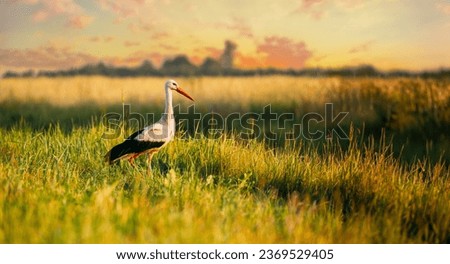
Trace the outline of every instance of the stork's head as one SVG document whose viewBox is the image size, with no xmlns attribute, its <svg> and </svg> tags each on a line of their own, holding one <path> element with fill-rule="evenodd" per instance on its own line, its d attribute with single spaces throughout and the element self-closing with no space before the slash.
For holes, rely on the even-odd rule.
<svg viewBox="0 0 450 264">
<path fill-rule="evenodd" d="M 181 88 L 176 81 L 172 80 L 167 80 L 165 84 L 165 88 L 168 89 L 175 91 L 181 94 L 191 100 L 194 101 L 194 99 L 190 96 L 183 90 Z"/>
<path fill-rule="evenodd" d="M 171 80 L 167 80 L 165 84 L 166 88 L 168 88 L 172 90 L 177 90 L 179 86 L 177 82 L 176 81 L 169 79 Z"/>
</svg>

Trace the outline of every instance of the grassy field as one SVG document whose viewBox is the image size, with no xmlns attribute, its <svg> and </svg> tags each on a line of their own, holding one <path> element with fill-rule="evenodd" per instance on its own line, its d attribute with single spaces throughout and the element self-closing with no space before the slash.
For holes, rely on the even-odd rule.
<svg viewBox="0 0 450 264">
<path fill-rule="evenodd" d="M 122 103 L 130 104 L 132 112 L 161 114 L 163 106 L 163 78 L 112 79 L 95 77 L 20 79 L 0 80 L 0 243 L 450 243 L 450 171 L 449 167 L 450 81 L 417 79 L 322 79 L 273 76 L 246 78 L 198 78 L 177 80 L 196 100 L 196 111 L 203 114 L 213 112 L 224 117 L 232 113 L 262 112 L 264 107 L 270 104 L 274 113 L 293 113 L 298 123 L 306 112 L 324 114 L 324 103 L 333 103 L 334 112 L 350 112 L 341 125 L 350 138 L 311 141 L 303 138 L 288 141 L 278 138 L 273 142 L 260 137 L 246 140 L 239 136 L 240 128 L 214 137 L 199 133 L 190 138 L 181 130 L 177 139 L 156 155 L 153 161 L 153 173 L 149 174 L 145 158 L 139 159 L 135 168 L 126 163 L 111 167 L 106 166 L 102 158 L 109 148 L 123 140 L 123 136 L 105 140 L 102 115 L 111 112 L 122 113 Z M 180 96 L 174 96 L 175 101 L 182 113 L 191 103 Z M 274 131 L 282 135 L 292 127 L 288 126 Z M 204 128 L 200 121 L 195 128 L 200 133 Z M 318 123 L 315 128 L 320 131 L 325 124 Z"/>
</svg>

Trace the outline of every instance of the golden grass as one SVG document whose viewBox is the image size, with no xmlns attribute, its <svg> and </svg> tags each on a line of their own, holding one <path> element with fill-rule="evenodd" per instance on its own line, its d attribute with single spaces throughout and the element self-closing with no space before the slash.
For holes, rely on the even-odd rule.
<svg viewBox="0 0 450 264">
<path fill-rule="evenodd" d="M 122 102 L 122 93 L 126 102 L 150 103 L 164 100 L 163 84 L 167 78 L 126 78 L 122 79 L 101 77 L 76 77 L 70 78 L 3 79 L 0 83 L 0 100 L 35 101 L 47 102 L 53 105 L 64 106 L 74 105 L 91 101 L 102 104 L 114 104 Z M 313 99 L 322 101 L 327 99 L 326 95 L 333 89 L 339 85 L 340 81 L 334 78 L 326 79 L 302 78 L 276 76 L 272 77 L 250 78 L 246 77 L 236 78 L 176 78 L 180 85 L 186 90 L 193 95 L 198 103 L 238 103 L 244 105 L 252 103 L 262 103 L 287 102 L 309 100 Z"/>
</svg>

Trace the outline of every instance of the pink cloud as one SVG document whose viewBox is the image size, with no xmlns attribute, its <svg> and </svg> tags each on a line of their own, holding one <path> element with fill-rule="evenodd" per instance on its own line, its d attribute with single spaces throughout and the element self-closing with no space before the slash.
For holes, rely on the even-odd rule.
<svg viewBox="0 0 450 264">
<path fill-rule="evenodd" d="M 89 41 L 94 42 L 100 42 L 101 38 L 97 36 L 95 36 L 90 38 L 89 37 Z"/>
<path fill-rule="evenodd" d="M 73 16 L 68 20 L 67 25 L 72 28 L 74 28 L 81 29 L 86 27 L 87 26 L 92 23 L 93 19 L 93 17 L 81 15 L 77 16 Z"/>
<path fill-rule="evenodd" d="M 229 29 L 236 30 L 240 36 L 252 38 L 254 35 L 251 28 L 250 27 L 243 19 L 239 19 L 236 18 L 235 17 L 234 22 Z"/>
<path fill-rule="evenodd" d="M 436 6 L 437 9 L 444 14 L 449 15 L 450 15 L 450 3 L 437 3 Z"/>
<path fill-rule="evenodd" d="M 203 62 L 204 58 L 196 55 L 194 56 L 190 56 L 189 59 L 193 64 L 199 65 Z"/>
<path fill-rule="evenodd" d="M 103 38 L 104 42 L 110 42 L 114 40 L 115 38 L 112 36 L 106 36 Z"/>
<path fill-rule="evenodd" d="M 300 0 L 300 6 L 293 12 L 295 13 L 304 14 L 314 19 L 319 20 L 327 16 L 330 8 L 334 7 L 339 9 L 348 11 L 354 9 L 363 5 L 365 1 L 361 0 L 337 0 L 331 1 L 333 0 Z"/>
<path fill-rule="evenodd" d="M 93 21 L 93 17 L 84 14 L 84 9 L 73 0 L 60 0 L 56 1 L 48 0 L 28 0 L 21 2 L 28 5 L 38 5 L 39 9 L 32 14 L 32 20 L 38 23 L 46 21 L 51 18 L 57 16 L 65 16 L 67 21 L 66 22 L 66 26 L 80 29 L 85 27 Z"/>
<path fill-rule="evenodd" d="M 123 18 L 129 17 L 137 14 L 140 8 L 145 4 L 145 0 L 132 0 L 126 1 L 106 0 L 97 0 L 97 1 L 101 7 L 105 10 L 111 11 L 111 12 L 115 13 L 118 17 Z"/>
<path fill-rule="evenodd" d="M 96 36 L 89 38 L 89 41 L 94 42 L 103 42 L 107 43 L 112 41 L 113 39 L 114 41 L 114 37 L 110 36 L 105 36 L 101 37 L 99 36 Z"/>
<path fill-rule="evenodd" d="M 301 3 L 300 7 L 299 7 L 293 12 L 296 13 L 300 13 L 308 15 L 317 20 L 318 20 L 325 16 L 326 15 L 326 11 L 324 7 L 326 0 L 302 0 Z"/>
<path fill-rule="evenodd" d="M 135 66 L 139 65 L 145 60 L 149 60 L 157 66 L 159 66 L 167 55 L 162 53 L 156 52 L 137 51 L 132 53 L 125 57 L 110 56 L 108 57 L 100 57 L 83 52 L 73 50 L 71 47 L 60 47 L 52 45 L 48 45 L 32 49 L 0 49 L 0 69 L 4 68 L 13 70 L 18 69 L 51 70 L 63 70 L 83 66 L 87 64 L 95 64 L 101 61 L 108 65 L 113 65 L 118 66 L 122 65 L 129 66 Z"/>
<path fill-rule="evenodd" d="M 37 11 L 32 15 L 33 21 L 37 22 L 41 22 L 46 20 L 49 16 L 49 12 L 48 12 L 44 10 L 39 10 Z"/>
<path fill-rule="evenodd" d="M 47 46 L 38 48 L 21 50 L 15 49 L 0 49 L 0 65 L 9 68 L 23 68 L 46 69 L 67 69 L 67 68 L 80 66 L 89 63 L 94 63 L 98 61 L 98 58 L 86 53 L 72 51 L 71 49 L 66 47 L 60 48 L 52 46 Z"/>
<path fill-rule="evenodd" d="M 257 46 L 257 51 L 265 56 L 264 63 L 267 67 L 268 66 L 280 68 L 302 68 L 305 66 L 305 62 L 312 56 L 312 52 L 307 49 L 304 42 L 296 42 L 286 37 L 273 36 L 264 38 L 264 43 Z"/>
<path fill-rule="evenodd" d="M 148 59 L 152 61 L 154 63 L 159 66 L 161 65 L 165 57 L 163 54 L 155 52 L 154 52 L 152 53 L 151 53 L 147 55 Z"/>
<path fill-rule="evenodd" d="M 316 5 L 324 2 L 324 0 L 302 0 L 302 5 L 301 5 L 303 9 L 309 9 Z"/>
<path fill-rule="evenodd" d="M 212 47 L 205 47 L 204 49 L 207 55 L 208 56 L 214 58 L 219 58 L 223 52 L 223 50 Z"/>
<path fill-rule="evenodd" d="M 235 53 L 236 59 L 236 63 L 239 67 L 244 68 L 250 68 L 248 69 L 255 68 L 259 68 L 264 67 L 266 66 L 264 62 L 259 57 L 249 56 L 238 52 Z"/>
<path fill-rule="evenodd" d="M 255 36 L 254 35 L 251 28 L 248 24 L 244 19 L 240 18 L 233 17 L 231 21 L 225 22 L 227 23 L 221 22 L 217 23 L 216 26 L 237 32 L 239 36 L 244 37 L 252 38 Z"/>
</svg>

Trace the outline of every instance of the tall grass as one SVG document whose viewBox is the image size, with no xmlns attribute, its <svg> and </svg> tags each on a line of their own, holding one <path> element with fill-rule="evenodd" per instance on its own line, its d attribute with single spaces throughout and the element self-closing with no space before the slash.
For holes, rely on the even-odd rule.
<svg viewBox="0 0 450 264">
<path fill-rule="evenodd" d="M 3 154 L 0 159 L 0 242 L 5 243 L 450 243 L 449 169 L 440 163 L 431 165 L 424 161 L 408 167 L 400 165 L 392 156 L 387 146 L 369 145 L 364 147 L 352 136 L 350 149 L 344 152 L 338 147 L 329 145 L 326 154 L 318 153 L 316 147 L 304 145 L 274 152 L 258 141 L 239 142 L 230 136 L 214 140 L 203 138 L 195 140 L 175 140 L 159 153 L 153 163 L 153 174 L 148 173 L 145 159 L 139 160 L 134 168 L 126 163 L 113 167 L 106 167 L 101 157 L 114 142 L 100 140 L 102 131 L 95 127 L 74 130 L 69 136 L 56 127 L 44 132 L 36 132 L 26 129 L 7 131 L 0 129 L 0 149 Z"/>
<path fill-rule="evenodd" d="M 233 132 L 212 138 L 201 136 L 186 139 L 180 135 L 153 159 L 153 174 L 147 170 L 146 159 L 140 158 L 134 167 L 125 162 L 113 167 L 106 166 L 102 157 L 110 147 L 121 141 L 123 137 L 110 140 L 101 139 L 106 127 L 101 125 L 101 115 L 110 111 L 121 113 L 121 94 L 126 102 L 132 102 L 133 111 L 161 113 L 163 100 L 162 79 L 132 79 L 78 78 L 1 80 L 0 88 L 0 243 L 450 243 L 450 186 L 448 161 L 449 91 L 449 82 L 444 80 L 400 79 L 309 79 L 282 77 L 252 78 L 200 78 L 179 80 L 196 100 L 199 112 L 206 113 L 212 111 L 226 115 L 231 112 L 258 111 L 270 103 L 276 113 L 293 112 L 298 120 L 307 111 L 323 112 L 324 103 L 333 102 L 336 111 L 349 111 L 351 116 L 345 125 L 350 138 L 344 141 L 328 140 L 309 142 L 305 140 L 288 141 L 276 148 L 259 139 L 244 140 Z M 186 106 L 182 99 L 174 98 Z M 408 144 L 418 146 L 408 149 Z M 405 155 L 408 162 L 401 161 Z"/>
</svg>

